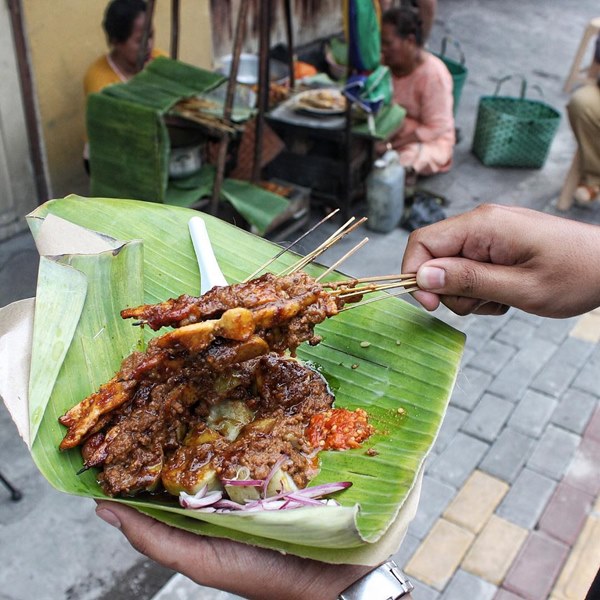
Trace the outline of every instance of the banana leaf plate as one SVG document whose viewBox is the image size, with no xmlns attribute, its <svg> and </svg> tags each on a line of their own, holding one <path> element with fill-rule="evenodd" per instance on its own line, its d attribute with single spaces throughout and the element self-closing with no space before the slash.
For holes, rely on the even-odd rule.
<svg viewBox="0 0 600 600">
<path fill-rule="evenodd" d="M 198 513 L 177 507 L 176 503 L 146 498 L 117 499 L 166 523 L 200 534 L 218 536 L 330 562 L 354 562 L 368 564 L 385 559 L 373 550 L 387 538 L 404 534 L 395 524 L 415 514 L 414 488 L 419 486 L 423 463 L 437 436 L 457 374 L 465 335 L 402 300 L 390 297 L 333 317 L 316 328 L 323 340 L 317 347 L 301 346 L 298 356 L 319 368 L 336 394 L 336 406 L 365 409 L 377 432 L 358 450 L 321 453 L 322 469 L 312 484 L 348 480 L 354 485 L 336 496 L 341 506 L 243 514 Z M 126 306 L 157 302 L 185 293 L 198 295 L 200 277 L 187 225 L 196 211 L 159 204 L 127 200 L 69 197 L 45 203 L 27 218 L 38 246 L 46 224 L 56 218 L 98 234 L 100 249 L 41 257 L 35 310 L 29 392 L 29 422 L 32 457 L 49 482 L 63 492 L 104 499 L 93 469 L 78 475 L 82 462 L 79 448 L 61 453 L 57 449 L 65 431 L 56 418 L 112 377 L 124 356 L 144 346 L 150 334 L 121 319 L 118 312 Z M 280 250 L 278 246 L 207 215 L 205 219 L 218 261 L 229 283 L 241 281 Z M 297 257 L 287 252 L 272 267 L 275 272 L 294 262 Z M 323 270 L 315 264 L 306 270 L 314 276 Z"/>
</svg>

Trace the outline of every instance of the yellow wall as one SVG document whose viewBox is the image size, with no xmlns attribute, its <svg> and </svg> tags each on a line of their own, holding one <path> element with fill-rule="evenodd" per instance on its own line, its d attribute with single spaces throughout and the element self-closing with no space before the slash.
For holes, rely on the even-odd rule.
<svg viewBox="0 0 600 600">
<path fill-rule="evenodd" d="M 108 51 L 101 23 L 107 0 L 22 0 L 36 94 L 42 127 L 52 194 L 56 198 L 73 192 L 87 194 L 87 179 L 83 172 L 82 155 L 84 124 L 84 100 L 81 82 L 88 65 L 101 54 Z M 209 0 L 181 0 L 179 59 L 199 67 L 212 68 L 212 46 L 209 5 Z M 157 0 L 155 14 L 156 46 L 168 52 L 170 43 L 170 1 Z"/>
</svg>

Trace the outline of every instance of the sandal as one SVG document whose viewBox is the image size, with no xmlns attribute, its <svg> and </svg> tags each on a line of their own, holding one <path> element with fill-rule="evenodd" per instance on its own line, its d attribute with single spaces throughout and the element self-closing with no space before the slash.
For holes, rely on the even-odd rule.
<svg viewBox="0 0 600 600">
<path fill-rule="evenodd" d="M 595 200 L 600 192 L 600 186 L 596 185 L 579 184 L 574 193 L 574 199 L 577 204 L 581 206 L 588 205 Z"/>
</svg>

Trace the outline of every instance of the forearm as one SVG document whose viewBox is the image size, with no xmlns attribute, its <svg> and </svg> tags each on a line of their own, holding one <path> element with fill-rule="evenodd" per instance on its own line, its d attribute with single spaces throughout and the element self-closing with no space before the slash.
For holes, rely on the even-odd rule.
<svg viewBox="0 0 600 600">
<path fill-rule="evenodd" d="M 394 149 L 400 149 L 405 146 L 412 143 L 417 143 L 420 141 L 417 134 L 417 129 L 420 124 L 415 120 L 407 116 L 401 128 L 391 137 L 390 142 Z"/>
</svg>

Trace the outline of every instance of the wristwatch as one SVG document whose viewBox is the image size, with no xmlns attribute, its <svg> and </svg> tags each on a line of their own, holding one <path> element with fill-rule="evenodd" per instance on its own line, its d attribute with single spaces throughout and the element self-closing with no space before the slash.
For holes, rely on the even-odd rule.
<svg viewBox="0 0 600 600">
<path fill-rule="evenodd" d="M 346 589 L 338 596 L 338 600 L 397 600 L 409 594 L 415 587 L 400 570 L 397 565 L 393 560 L 389 560 L 364 576 Z"/>
</svg>

